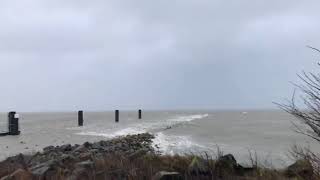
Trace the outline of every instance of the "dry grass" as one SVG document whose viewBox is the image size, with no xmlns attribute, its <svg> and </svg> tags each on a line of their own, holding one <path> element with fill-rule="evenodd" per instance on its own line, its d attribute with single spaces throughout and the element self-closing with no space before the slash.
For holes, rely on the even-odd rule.
<svg viewBox="0 0 320 180">
<path fill-rule="evenodd" d="M 284 170 L 275 169 L 271 167 L 264 166 L 259 163 L 258 155 L 254 152 L 249 151 L 249 163 L 248 167 L 244 167 L 238 164 L 232 155 L 224 155 L 220 148 L 217 146 L 216 156 L 212 157 L 205 153 L 201 155 L 190 154 L 182 155 L 162 155 L 151 149 L 145 148 L 150 146 L 150 143 L 140 147 L 142 142 L 135 141 L 135 147 L 141 148 L 133 148 L 129 145 L 130 151 L 99 151 L 89 148 L 85 151 L 68 153 L 59 148 L 42 154 L 38 153 L 31 155 L 19 155 L 8 159 L 0 163 L 0 179 L 5 176 L 12 174 L 15 170 L 22 169 L 31 172 L 30 168 L 43 163 L 50 166 L 51 171 L 41 174 L 45 177 L 34 177 L 34 179 L 50 179 L 63 180 L 70 179 L 83 180 L 87 179 L 100 180 L 116 180 L 121 179 L 136 180 L 151 180 L 158 171 L 178 172 L 185 180 L 225 180 L 233 179 L 246 180 L 283 180 L 287 179 L 302 180 L 320 180 L 319 172 L 320 168 L 320 161 L 317 154 L 313 153 L 307 148 L 301 148 L 295 145 L 291 151 L 291 156 L 299 163 Z M 122 143 L 120 147 L 124 144 L 129 144 L 133 142 L 125 138 L 123 139 L 116 139 L 111 142 L 114 144 Z M 49 163 L 54 159 L 53 167 Z M 57 156 L 60 151 L 65 152 Z M 62 154 L 65 157 L 61 158 Z"/>
<path fill-rule="evenodd" d="M 163 155 L 147 154 L 133 159 L 128 156 L 121 154 L 107 154 L 101 155 L 97 156 L 91 156 L 88 160 L 94 161 L 94 167 L 80 170 L 75 168 L 70 171 L 66 171 L 65 169 L 57 168 L 55 172 L 51 174 L 51 179 L 67 179 L 72 176 L 76 177 L 80 177 L 83 179 L 93 179 L 97 180 L 114 179 L 127 179 L 131 180 L 138 179 L 143 179 L 150 180 L 157 172 L 161 171 L 178 172 L 182 175 L 184 179 L 197 179 L 201 180 L 224 179 L 257 180 L 271 180 L 300 179 L 307 179 L 299 176 L 289 178 L 284 171 L 261 167 L 259 167 L 254 155 L 251 157 L 252 165 L 250 171 L 243 171 L 242 175 L 235 171 L 230 171 L 227 169 L 216 168 L 217 160 L 213 159 L 209 156 L 199 157 L 192 155 L 186 155 L 182 156 L 178 155 L 173 156 Z M 27 169 L 27 168 L 18 163 L 14 163 L 6 162 L 8 164 L 0 163 L 0 178 L 11 173 L 20 168 Z M 205 168 L 209 171 L 205 174 L 201 173 L 196 174 L 190 170 L 190 166 L 195 158 L 202 159 L 205 163 Z M 319 176 L 314 176 L 313 179 L 320 179 Z M 302 155 L 300 151 L 300 155 Z"/>
<path fill-rule="evenodd" d="M 223 169 L 217 169 L 215 165 L 217 161 L 212 159 L 206 159 L 206 167 L 210 172 L 206 174 L 195 174 L 190 171 L 190 165 L 195 157 L 194 155 L 189 155 L 181 156 L 177 155 L 173 156 L 166 156 L 152 155 L 150 154 L 133 160 L 126 157 L 122 155 L 112 154 L 114 155 L 107 155 L 102 158 L 95 158 L 96 170 L 96 175 L 95 179 L 116 179 L 120 178 L 133 179 L 151 179 L 158 171 L 178 172 L 186 179 L 201 179 L 205 180 L 218 179 L 227 179 L 258 180 L 262 179 L 269 180 L 280 180 L 289 179 L 284 172 L 272 169 L 262 168 L 256 167 L 251 171 L 242 175 L 240 175 L 235 172 L 226 171 L 228 173 L 217 172 L 219 171 L 223 171 Z"/>
</svg>

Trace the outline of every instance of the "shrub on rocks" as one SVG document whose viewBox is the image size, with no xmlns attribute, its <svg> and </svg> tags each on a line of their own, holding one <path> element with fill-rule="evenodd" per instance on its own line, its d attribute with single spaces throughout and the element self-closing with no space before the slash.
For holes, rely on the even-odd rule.
<svg viewBox="0 0 320 180">
<path fill-rule="evenodd" d="M 313 168 L 311 164 L 308 160 L 299 160 L 297 161 L 286 169 L 286 173 L 288 177 L 299 177 L 307 179 L 312 179 L 313 173 Z"/>
</svg>

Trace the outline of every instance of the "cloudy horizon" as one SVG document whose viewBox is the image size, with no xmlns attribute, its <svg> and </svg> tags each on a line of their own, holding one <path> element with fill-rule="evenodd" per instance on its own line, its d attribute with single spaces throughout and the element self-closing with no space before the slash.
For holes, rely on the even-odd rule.
<svg viewBox="0 0 320 180">
<path fill-rule="evenodd" d="M 297 82 L 296 74 L 303 70 L 315 72 L 320 55 L 305 46 L 309 45 L 320 48 L 320 41 L 318 33 L 320 13 L 318 9 L 320 1 L 270 1 L 202 0 L 150 1 L 146 0 L 134 1 L 124 0 L 94 1 L 74 0 L 65 1 L 31 0 L 22 1 L 14 0 L 5 0 L 0 2 L 0 81 L 2 89 L 0 95 L 0 111 L 65 111 L 81 109 L 87 110 L 140 109 L 272 109 L 277 108 L 272 102 L 281 101 L 294 91 L 290 81 Z"/>
</svg>

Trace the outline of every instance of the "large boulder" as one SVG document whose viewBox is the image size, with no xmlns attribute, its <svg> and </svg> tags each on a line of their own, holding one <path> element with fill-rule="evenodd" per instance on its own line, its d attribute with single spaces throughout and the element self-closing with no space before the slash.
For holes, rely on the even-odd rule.
<svg viewBox="0 0 320 180">
<path fill-rule="evenodd" d="M 183 180 L 183 178 L 180 174 L 176 172 L 171 172 L 161 171 L 157 173 L 152 179 L 153 180 Z"/>
<path fill-rule="evenodd" d="M 62 146 L 61 145 L 60 150 L 65 151 L 71 151 L 72 149 L 72 148 L 71 144 L 67 144 Z"/>
<path fill-rule="evenodd" d="M 59 168 L 59 164 L 58 162 L 54 160 L 52 160 L 42 163 L 30 168 L 30 170 L 33 176 L 37 177 L 37 179 L 47 179 L 51 177 L 56 173 Z"/>
<path fill-rule="evenodd" d="M 311 179 L 313 175 L 313 168 L 310 162 L 311 161 L 305 160 L 298 160 L 293 164 L 289 166 L 286 170 L 286 175 L 289 177 L 301 177 L 305 179 Z"/>
</svg>

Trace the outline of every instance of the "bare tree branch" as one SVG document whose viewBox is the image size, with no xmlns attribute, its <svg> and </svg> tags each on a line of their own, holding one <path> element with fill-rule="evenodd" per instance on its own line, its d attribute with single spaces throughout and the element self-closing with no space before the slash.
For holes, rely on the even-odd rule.
<svg viewBox="0 0 320 180">
<path fill-rule="evenodd" d="M 307 47 L 316 51 L 320 52 L 320 50 L 311 46 L 307 45 L 306 47 Z"/>
<path fill-rule="evenodd" d="M 296 132 L 310 137 L 320 143 L 320 74 L 308 73 L 304 71 L 296 76 L 301 80 L 302 84 L 297 84 L 293 83 L 296 88 L 290 100 L 285 103 L 274 103 L 282 109 L 292 115 L 299 119 L 304 126 L 303 127 L 299 126 L 295 123 L 293 123 Z M 304 108 L 301 108 L 296 105 L 296 103 L 299 99 L 304 104 Z M 320 53 L 319 49 L 310 46 L 306 46 L 312 49 Z M 298 90 L 302 95 L 297 98 L 296 93 Z"/>
</svg>

